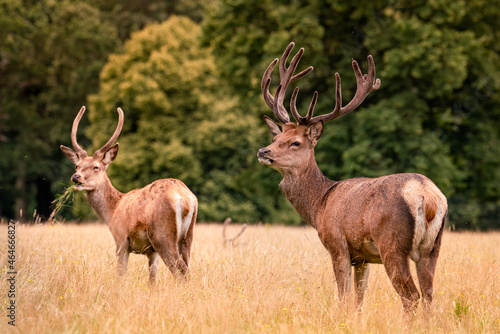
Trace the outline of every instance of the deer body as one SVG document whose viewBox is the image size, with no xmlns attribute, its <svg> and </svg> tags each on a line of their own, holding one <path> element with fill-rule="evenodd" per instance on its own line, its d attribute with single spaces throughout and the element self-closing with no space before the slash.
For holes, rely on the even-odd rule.
<svg viewBox="0 0 500 334">
<path fill-rule="evenodd" d="M 420 257 L 420 251 L 427 252 L 434 242 L 443 225 L 442 221 L 446 208 L 441 204 L 447 201 L 437 187 L 425 176 L 418 174 L 396 174 L 375 178 L 357 178 L 340 181 L 330 181 L 317 170 L 320 182 L 315 182 L 309 178 L 295 178 L 291 179 L 285 176 L 280 185 L 285 195 L 305 221 L 317 230 L 323 243 L 327 244 L 333 233 L 345 240 L 352 263 L 366 262 L 371 263 L 382 263 L 379 246 L 391 240 L 386 231 L 398 231 L 406 227 L 405 235 L 409 237 L 401 246 L 407 256 L 416 262 Z"/>
<path fill-rule="evenodd" d="M 372 179 L 351 179 L 336 183 L 330 191 L 329 195 L 323 203 L 323 208 L 318 208 L 319 216 L 316 222 L 316 227 L 323 243 L 327 244 L 334 234 L 345 240 L 347 248 L 342 250 L 349 252 L 351 263 L 383 263 L 382 258 L 390 249 L 386 248 L 395 240 L 393 233 L 397 232 L 402 234 L 397 236 L 398 245 L 390 245 L 396 250 L 415 261 L 419 260 L 421 252 L 426 253 L 431 252 L 436 239 L 443 225 L 444 208 L 434 205 L 439 202 L 443 204 L 443 196 L 434 184 L 423 175 L 415 174 L 395 174 L 388 176 Z M 426 221 L 426 216 L 432 217 L 430 221 Z M 404 192 L 412 188 L 411 194 Z"/>
<path fill-rule="evenodd" d="M 356 178 L 339 181 L 333 181 L 326 178 L 318 168 L 314 155 L 314 148 L 323 131 L 323 122 L 340 117 L 355 109 L 372 90 L 377 90 L 381 82 L 375 79 L 374 61 L 369 56 L 370 66 L 369 75 L 363 75 L 355 61 L 353 65 L 358 84 L 356 95 L 345 107 L 341 107 L 340 77 L 337 73 L 337 105 L 331 114 L 312 117 L 317 97 L 315 93 L 306 117 L 300 117 L 295 106 L 298 88 L 293 92 L 291 104 L 292 113 L 298 124 L 290 122 L 287 111 L 282 104 L 287 85 L 310 72 L 312 67 L 293 75 L 304 49 L 293 58 L 287 70 L 286 61 L 293 46 L 291 42 L 281 59 L 280 68 L 281 82 L 274 97 L 269 93 L 270 75 L 278 60 L 273 61 L 264 74 L 262 88 L 266 102 L 283 125 L 279 125 L 265 115 L 265 119 L 274 138 L 272 144 L 259 150 L 258 157 L 261 163 L 279 171 L 284 176 L 280 186 L 286 197 L 305 221 L 317 230 L 319 238 L 331 256 L 340 299 L 344 301 L 349 300 L 354 280 L 357 305 L 361 305 L 368 279 L 370 263 L 382 263 L 395 289 L 401 297 L 404 308 L 407 313 L 413 312 L 418 303 L 419 294 L 410 273 L 408 259 L 416 263 L 418 278 L 426 310 L 430 310 L 433 293 L 433 278 L 447 212 L 447 200 L 435 184 L 425 176 L 412 173 L 396 174 L 374 178 Z"/>
<path fill-rule="evenodd" d="M 185 273 L 188 269 L 190 257 L 190 245 L 192 241 L 197 209 L 197 199 L 191 192 L 180 180 L 172 179 L 160 179 L 145 187 L 123 194 L 110 189 L 87 191 L 86 195 L 90 205 L 108 225 L 117 246 L 118 266 L 119 274 L 123 275 L 126 270 L 129 253 L 143 254 L 150 258 L 150 268 L 150 280 L 154 283 L 157 270 L 158 257 L 156 253 L 165 254 L 163 258 L 168 268 L 176 275 Z"/>
<path fill-rule="evenodd" d="M 76 141 L 76 129 L 85 109 L 83 106 L 73 125 L 72 139 L 76 152 L 69 148 L 61 146 L 63 151 L 76 166 L 76 172 L 71 179 L 75 184 L 74 189 L 84 191 L 90 205 L 102 219 L 107 223 L 115 241 L 119 276 L 125 274 L 127 267 L 129 253 L 145 254 L 149 259 L 150 283 L 155 284 L 158 267 L 158 261 L 160 257 L 175 276 L 186 274 L 189 266 L 190 252 L 198 205 L 196 197 L 181 180 L 173 179 L 164 179 L 158 180 L 140 189 L 136 189 L 126 193 L 121 193 L 113 187 L 106 173 L 107 166 L 117 157 L 118 144 L 111 146 L 120 132 L 123 121 L 123 112 L 119 108 L 120 121 L 115 134 L 106 145 L 89 158 Z"/>
</svg>

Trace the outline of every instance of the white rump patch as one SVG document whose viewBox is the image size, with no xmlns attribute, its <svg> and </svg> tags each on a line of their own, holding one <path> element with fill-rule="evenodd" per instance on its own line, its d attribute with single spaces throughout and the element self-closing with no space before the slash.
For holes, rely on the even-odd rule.
<svg viewBox="0 0 500 334">
<path fill-rule="evenodd" d="M 195 198 L 191 196 L 190 197 L 189 209 L 188 213 L 184 219 L 182 219 L 183 205 L 183 198 L 177 194 L 176 216 L 177 230 L 177 238 L 179 239 L 185 236 L 191 224 L 192 219 L 194 214 L 195 204 Z"/>
<path fill-rule="evenodd" d="M 442 222 L 445 212 L 442 202 L 438 202 L 438 206 L 435 217 L 429 224 L 425 237 L 422 241 L 420 245 L 421 249 L 429 250 L 433 248 L 436 238 L 441 228 Z"/>
<path fill-rule="evenodd" d="M 424 185 L 417 181 L 411 180 L 406 183 L 402 191 L 405 199 L 410 208 L 415 219 L 415 228 L 412 249 L 409 255 L 412 260 L 416 262 L 419 260 L 422 252 L 426 253 L 430 251 L 434 245 L 435 240 L 439 232 L 445 212 L 446 199 L 441 194 L 438 188 L 430 182 Z M 425 196 L 432 196 L 437 198 L 437 207 L 436 214 L 433 220 L 427 225 L 425 214 L 424 204 Z"/>
</svg>

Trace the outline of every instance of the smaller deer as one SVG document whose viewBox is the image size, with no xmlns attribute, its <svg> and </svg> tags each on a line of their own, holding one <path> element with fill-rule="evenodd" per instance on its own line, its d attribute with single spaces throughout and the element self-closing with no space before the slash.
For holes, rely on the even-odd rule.
<svg viewBox="0 0 500 334">
<path fill-rule="evenodd" d="M 84 105 L 74 120 L 71 135 L 73 150 L 62 145 L 60 147 L 69 160 L 76 165 L 76 172 L 71 178 L 75 189 L 81 191 L 85 190 L 86 198 L 91 206 L 101 218 L 107 223 L 116 243 L 116 249 L 119 277 L 126 273 L 129 253 L 144 254 L 149 258 L 149 279 L 151 284 L 155 286 L 158 267 L 158 260 L 160 256 L 175 277 L 186 275 L 189 264 L 191 247 L 198 206 L 197 198 L 184 183 L 179 180 L 170 178 L 157 180 L 143 188 L 133 190 L 127 193 L 121 193 L 113 187 L 106 173 L 109 164 L 115 160 L 118 150 L 118 143 L 114 144 L 120 133 L 124 122 L 124 115 L 122 110 L 118 107 L 119 120 L 115 132 L 106 144 L 89 157 L 86 152 L 78 143 L 76 137 L 78 125 L 85 111 Z"/>
<path fill-rule="evenodd" d="M 264 116 L 273 138 L 272 144 L 258 151 L 259 162 L 280 172 L 283 177 L 280 185 L 286 197 L 305 221 L 317 230 L 319 238 L 330 254 L 337 283 L 339 296 L 342 301 L 350 300 L 351 280 L 353 276 L 357 302 L 361 306 L 368 279 L 370 263 L 382 263 L 395 289 L 401 298 L 407 315 L 414 311 L 420 297 L 411 275 L 408 260 L 416 262 L 416 269 L 425 309 L 430 311 L 433 295 L 433 280 L 448 208 L 446 198 L 434 183 L 423 175 L 412 173 L 393 174 L 376 178 L 356 178 L 339 181 L 333 181 L 326 178 L 318 168 L 314 155 L 314 149 L 323 132 L 324 123 L 347 114 L 356 109 L 370 93 L 380 87 L 380 80 L 375 78 L 375 65 L 372 57 L 368 56 L 368 74 L 363 74 L 356 61 L 352 62 L 357 84 L 357 90 L 352 100 L 342 108 L 340 75 L 336 72 L 336 105 L 330 113 L 312 117 L 318 94 L 314 94 L 305 117 L 300 116 L 296 107 L 298 87 L 292 93 L 290 110 L 297 123 L 291 122 L 283 102 L 288 85 L 313 70 L 312 66 L 294 75 L 304 50 L 302 47 L 286 68 L 286 62 L 295 43 L 290 43 L 280 60 L 276 59 L 269 65 L 262 78 L 261 87 L 264 99 L 282 125 L 276 123 L 268 117 Z M 273 97 L 269 91 L 272 71 L 279 61 L 280 84 Z M 354 276 L 351 269 L 354 265 Z"/>
</svg>

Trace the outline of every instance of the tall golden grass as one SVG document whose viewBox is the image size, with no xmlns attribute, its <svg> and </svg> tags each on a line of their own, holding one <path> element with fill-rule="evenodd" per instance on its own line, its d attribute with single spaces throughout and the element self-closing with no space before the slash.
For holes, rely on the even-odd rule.
<svg viewBox="0 0 500 334">
<path fill-rule="evenodd" d="M 420 304 L 415 320 L 409 325 L 403 320 L 400 299 L 392 287 L 381 265 L 373 265 L 362 312 L 351 312 L 339 306 L 330 258 L 311 227 L 249 226 L 234 246 L 223 247 L 222 225 L 198 224 L 195 230 L 189 281 L 177 282 L 161 262 L 157 289 L 149 287 L 146 256 L 130 255 L 127 277 L 117 280 L 114 242 L 107 226 L 98 224 L 80 225 L 17 225 L 16 266 L 17 271 L 16 294 L 16 327 L 9 326 L 6 315 L 0 319 L 0 332 L 37 333 L 333 333 L 400 333 L 404 330 L 411 333 L 500 333 L 500 233 L 445 233 L 435 279 L 434 311 L 432 318 L 425 318 Z M 8 304 L 6 275 L 7 227 L 0 225 L 2 263 L 1 282 L 1 307 L 4 315 Z M 228 228 L 229 237 L 240 228 L 236 225 Z"/>
</svg>

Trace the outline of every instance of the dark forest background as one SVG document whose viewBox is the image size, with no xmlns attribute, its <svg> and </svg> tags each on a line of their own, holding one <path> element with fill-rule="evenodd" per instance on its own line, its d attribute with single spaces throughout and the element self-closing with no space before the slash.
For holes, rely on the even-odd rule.
<svg viewBox="0 0 500 334">
<path fill-rule="evenodd" d="M 110 180 L 121 191 L 127 191 L 163 177 L 181 178 L 197 195 L 200 202 L 199 220 L 219 222 L 230 215 L 235 221 L 301 224 L 301 219 L 279 191 L 280 173 L 258 164 L 256 151 L 272 139 L 261 116 L 271 114 L 260 95 L 260 79 L 267 65 L 292 41 L 306 49 L 299 70 L 311 65 L 316 69 L 300 82 L 299 110 L 305 111 L 315 89 L 320 93 L 316 114 L 330 112 L 334 107 L 335 72 L 341 73 L 344 101 L 348 101 L 355 92 L 355 81 L 350 62 L 355 58 L 366 72 L 366 56 L 372 53 L 382 85 L 353 113 L 328 124 L 315 152 L 319 166 L 329 178 L 338 180 L 359 176 L 374 177 L 397 172 L 417 172 L 429 176 L 449 198 L 449 224 L 456 229 L 492 229 L 500 227 L 500 0 L 345 1 L 211 0 L 162 1 L 39 0 L 35 1 L 0 0 L 0 187 L 0 217 L 30 220 L 34 216 L 49 217 L 51 201 L 67 187 L 74 168 L 58 148 L 62 144 L 70 146 L 71 124 L 82 104 L 89 108 L 80 126 L 79 141 L 89 152 L 101 146 L 113 132 L 117 121 L 116 106 L 125 110 L 125 126 L 119 139 L 121 152 L 109 169 Z M 81 221 L 95 219 L 82 194 L 78 193 L 73 204 L 61 212 L 64 219 Z"/>
</svg>

